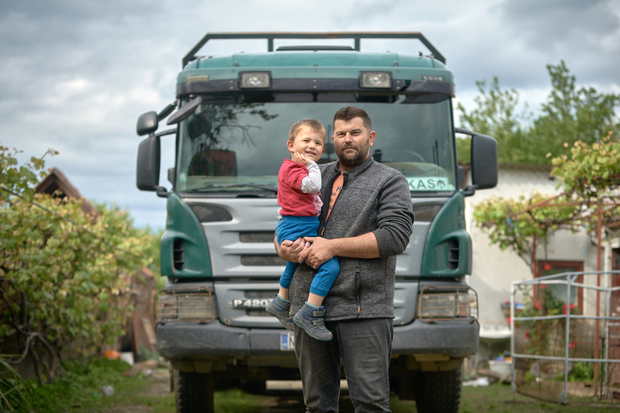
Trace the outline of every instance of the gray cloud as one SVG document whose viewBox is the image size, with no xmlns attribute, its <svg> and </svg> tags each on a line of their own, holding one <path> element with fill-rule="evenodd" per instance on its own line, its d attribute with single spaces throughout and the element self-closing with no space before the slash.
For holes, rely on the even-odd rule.
<svg viewBox="0 0 620 413">
<path fill-rule="evenodd" d="M 176 78 L 184 54 L 207 32 L 264 31 L 420 31 L 446 56 L 449 68 L 455 73 L 458 100 L 470 104 L 476 94 L 475 81 L 499 76 L 502 87 L 519 89 L 523 100 L 543 99 L 550 85 L 545 64 L 555 64 L 564 59 L 580 84 L 594 85 L 602 91 L 620 90 L 617 71 L 620 62 L 619 7 L 614 1 L 550 1 L 542 2 L 507 0 L 445 1 L 400 0 L 390 1 L 358 0 L 298 2 L 287 0 L 250 1 L 246 0 L 110 1 L 5 1 L 0 5 L 0 145 L 22 148 L 25 157 L 42 154 L 51 146 L 61 154 L 48 160 L 47 165 L 59 167 L 87 198 L 128 208 L 138 224 L 162 228 L 165 218 L 165 200 L 135 189 L 135 167 L 137 147 L 140 140 L 135 133 L 135 123 L 139 114 L 151 110 L 159 110 L 174 99 Z M 266 50 L 266 42 L 210 42 L 199 54 L 222 54 L 244 50 L 248 52 Z M 372 51 L 427 52 L 419 42 L 378 40 L 363 43 L 363 47 Z M 163 138 L 162 183 L 169 186 L 165 179 L 165 169 L 173 165 L 172 137 Z"/>
<path fill-rule="evenodd" d="M 498 11 L 514 42 L 522 45 L 525 51 L 531 50 L 530 54 L 543 56 L 547 59 L 545 63 L 556 64 L 561 60 L 565 60 L 567 64 L 578 76 L 579 81 L 591 84 L 596 83 L 617 82 L 618 77 L 614 70 L 617 66 L 620 53 L 620 3 L 610 0 L 579 1 L 575 0 L 555 0 L 542 2 L 533 0 L 507 0 L 498 6 Z"/>
<path fill-rule="evenodd" d="M 616 34 L 620 26 L 620 20 L 617 14 L 617 4 L 609 0 L 593 0 L 589 1 L 571 0 L 550 0 L 541 2 L 536 0 L 508 0 L 499 6 L 506 23 L 513 26 L 518 37 L 525 38 L 529 46 L 543 50 L 556 47 L 563 48 L 569 43 L 570 47 L 577 48 L 585 46 L 592 46 L 599 47 L 601 38 Z"/>
</svg>

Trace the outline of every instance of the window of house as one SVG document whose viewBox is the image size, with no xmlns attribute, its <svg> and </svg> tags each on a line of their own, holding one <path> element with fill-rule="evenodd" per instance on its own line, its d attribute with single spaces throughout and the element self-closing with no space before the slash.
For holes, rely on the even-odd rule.
<svg viewBox="0 0 620 413">
<path fill-rule="evenodd" d="M 583 261 L 558 261 L 540 260 L 538 263 L 536 277 L 541 277 L 564 273 L 568 273 L 583 272 Z M 537 300 L 542 301 L 546 300 L 545 307 L 549 308 L 552 303 L 548 301 L 556 301 L 556 305 L 560 305 L 558 301 L 564 304 L 567 304 L 567 291 L 568 285 L 560 284 L 548 284 L 545 286 L 541 286 L 536 292 Z M 583 288 L 571 287 L 570 301 L 569 305 L 574 305 L 580 315 L 583 313 Z M 583 283 L 583 275 L 579 275 L 574 282 Z"/>
</svg>

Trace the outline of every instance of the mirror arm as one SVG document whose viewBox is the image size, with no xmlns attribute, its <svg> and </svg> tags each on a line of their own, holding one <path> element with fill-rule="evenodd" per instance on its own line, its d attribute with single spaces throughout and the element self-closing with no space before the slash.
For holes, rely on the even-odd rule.
<svg viewBox="0 0 620 413">
<path fill-rule="evenodd" d="M 465 197 L 472 196 L 473 196 L 478 188 L 478 185 L 467 185 L 463 190 L 464 195 Z"/>
<path fill-rule="evenodd" d="M 177 128 L 176 127 L 174 128 L 165 130 L 161 132 L 155 133 L 154 136 L 159 137 L 167 135 L 175 134 L 177 132 Z"/>
<path fill-rule="evenodd" d="M 168 196 L 168 192 L 166 188 L 161 186 L 156 186 L 154 187 L 157 196 L 163 198 L 167 198 Z"/>
<path fill-rule="evenodd" d="M 164 119 L 170 115 L 176 108 L 176 101 L 172 103 L 167 105 L 162 111 L 157 114 L 158 121 L 160 121 Z"/>
</svg>

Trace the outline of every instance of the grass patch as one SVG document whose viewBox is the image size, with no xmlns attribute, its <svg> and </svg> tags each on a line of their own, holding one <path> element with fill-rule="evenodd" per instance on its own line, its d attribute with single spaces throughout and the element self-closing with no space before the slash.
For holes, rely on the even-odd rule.
<svg viewBox="0 0 620 413">
<path fill-rule="evenodd" d="M 263 397 L 250 394 L 238 389 L 230 389 L 232 390 L 220 391 L 216 391 L 214 395 L 214 403 L 215 411 L 225 413 L 237 413 L 241 412 L 246 413 L 252 413 L 259 412 L 262 405 L 262 401 Z"/>
<path fill-rule="evenodd" d="M 505 413 L 520 413 L 524 412 L 539 413 L 558 412 L 558 403 L 542 402 L 526 396 L 512 393 L 511 386 L 497 383 L 489 386 L 469 387 L 463 387 L 461 402 L 461 413 L 478 413 L 482 412 Z M 600 407 L 595 400 L 591 400 L 591 405 L 597 404 L 597 407 L 589 407 L 581 405 L 561 405 L 561 413 L 582 413 L 590 409 L 602 412 L 609 411 L 617 412 L 619 407 Z M 400 413 L 394 409 L 394 413 Z"/>
<path fill-rule="evenodd" d="M 31 407 L 22 406 L 19 412 L 54 413 L 62 413 L 66 412 L 77 413 L 110 412 L 121 412 L 117 408 L 123 406 L 149 406 L 152 413 L 175 413 L 175 395 L 169 391 L 168 381 L 145 376 L 140 372 L 130 375 L 122 374 L 131 368 L 125 362 L 102 359 L 88 362 L 80 361 L 69 362 L 66 370 L 51 383 L 40 387 L 36 381 L 30 380 L 26 385 L 30 392 Z M 250 413 L 259 412 L 264 397 L 249 394 L 237 389 L 215 392 L 214 402 L 217 413 Z M 104 395 L 100 389 L 104 386 L 112 386 L 115 393 L 111 396 Z M 162 373 L 153 375 L 166 376 L 167 368 Z"/>
<path fill-rule="evenodd" d="M 122 406 L 149 406 L 152 413 L 175 413 L 174 393 L 169 392 L 167 377 L 167 369 L 157 369 L 152 376 L 148 377 L 138 372 L 131 375 L 122 374 L 131 368 L 124 362 L 103 359 L 89 362 L 70 362 L 66 371 L 59 375 L 53 383 L 41 387 L 34 381 L 27 382 L 32 408 L 23 407 L 19 412 L 54 413 L 88 413 L 99 412 L 103 413 L 122 412 Z M 526 412 L 539 413 L 558 412 L 558 404 L 539 401 L 529 397 L 513 394 L 509 385 L 495 384 L 489 386 L 463 387 L 460 413 L 517 413 Z M 218 413 L 259 413 L 269 396 L 253 395 L 238 389 L 215 391 L 215 408 Z M 561 407 L 561 413 L 581 413 L 590 409 L 603 412 L 608 411 L 618 412 L 618 405 L 605 407 L 593 400 L 583 400 L 591 403 L 589 408 L 585 405 L 565 405 Z M 417 413 L 416 404 L 412 401 L 401 401 L 393 394 L 390 407 L 394 413 Z M 341 411 L 345 413 L 353 411 L 350 401 L 341 399 Z M 114 388 L 114 395 L 106 396 L 101 393 L 101 386 L 109 385 Z"/>
<path fill-rule="evenodd" d="M 147 380 L 123 375 L 122 373 L 130 369 L 129 364 L 116 360 L 101 359 L 88 362 L 82 361 L 72 361 L 67 363 L 67 369 L 58 376 L 52 383 L 40 387 L 33 379 L 27 383 L 32 392 L 31 402 L 33 411 L 40 413 L 52 413 L 69 412 L 82 413 L 91 412 L 129 401 L 138 393 L 148 388 L 150 384 Z M 102 386 L 112 386 L 114 390 L 114 396 L 104 396 L 101 390 Z"/>
</svg>

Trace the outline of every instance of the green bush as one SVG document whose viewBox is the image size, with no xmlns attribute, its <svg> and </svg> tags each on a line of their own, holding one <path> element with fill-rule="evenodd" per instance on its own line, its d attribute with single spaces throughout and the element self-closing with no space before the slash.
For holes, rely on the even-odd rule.
<svg viewBox="0 0 620 413">
<path fill-rule="evenodd" d="M 580 381 L 593 382 L 594 376 L 594 362 L 575 362 L 573 365 L 573 370 L 569 377 L 569 381 Z"/>
<path fill-rule="evenodd" d="M 81 201 L 35 193 L 32 188 L 37 181 L 37 173 L 43 171 L 44 160 L 34 158 L 28 163 L 19 167 L 15 154 L 0 146 L 0 230 L 0 339 L 11 335 L 20 346 L 19 353 L 31 356 L 39 384 L 52 381 L 61 363 L 61 350 L 73 345 L 73 353 L 84 356 L 99 354 L 122 334 L 131 310 L 129 298 L 131 276 L 141 267 L 149 266 L 155 257 L 150 253 L 153 234 L 134 227 L 128 213 L 115 206 L 97 205 L 97 216 L 81 210 Z M 46 359 L 52 360 L 49 364 L 42 363 Z"/>
</svg>

